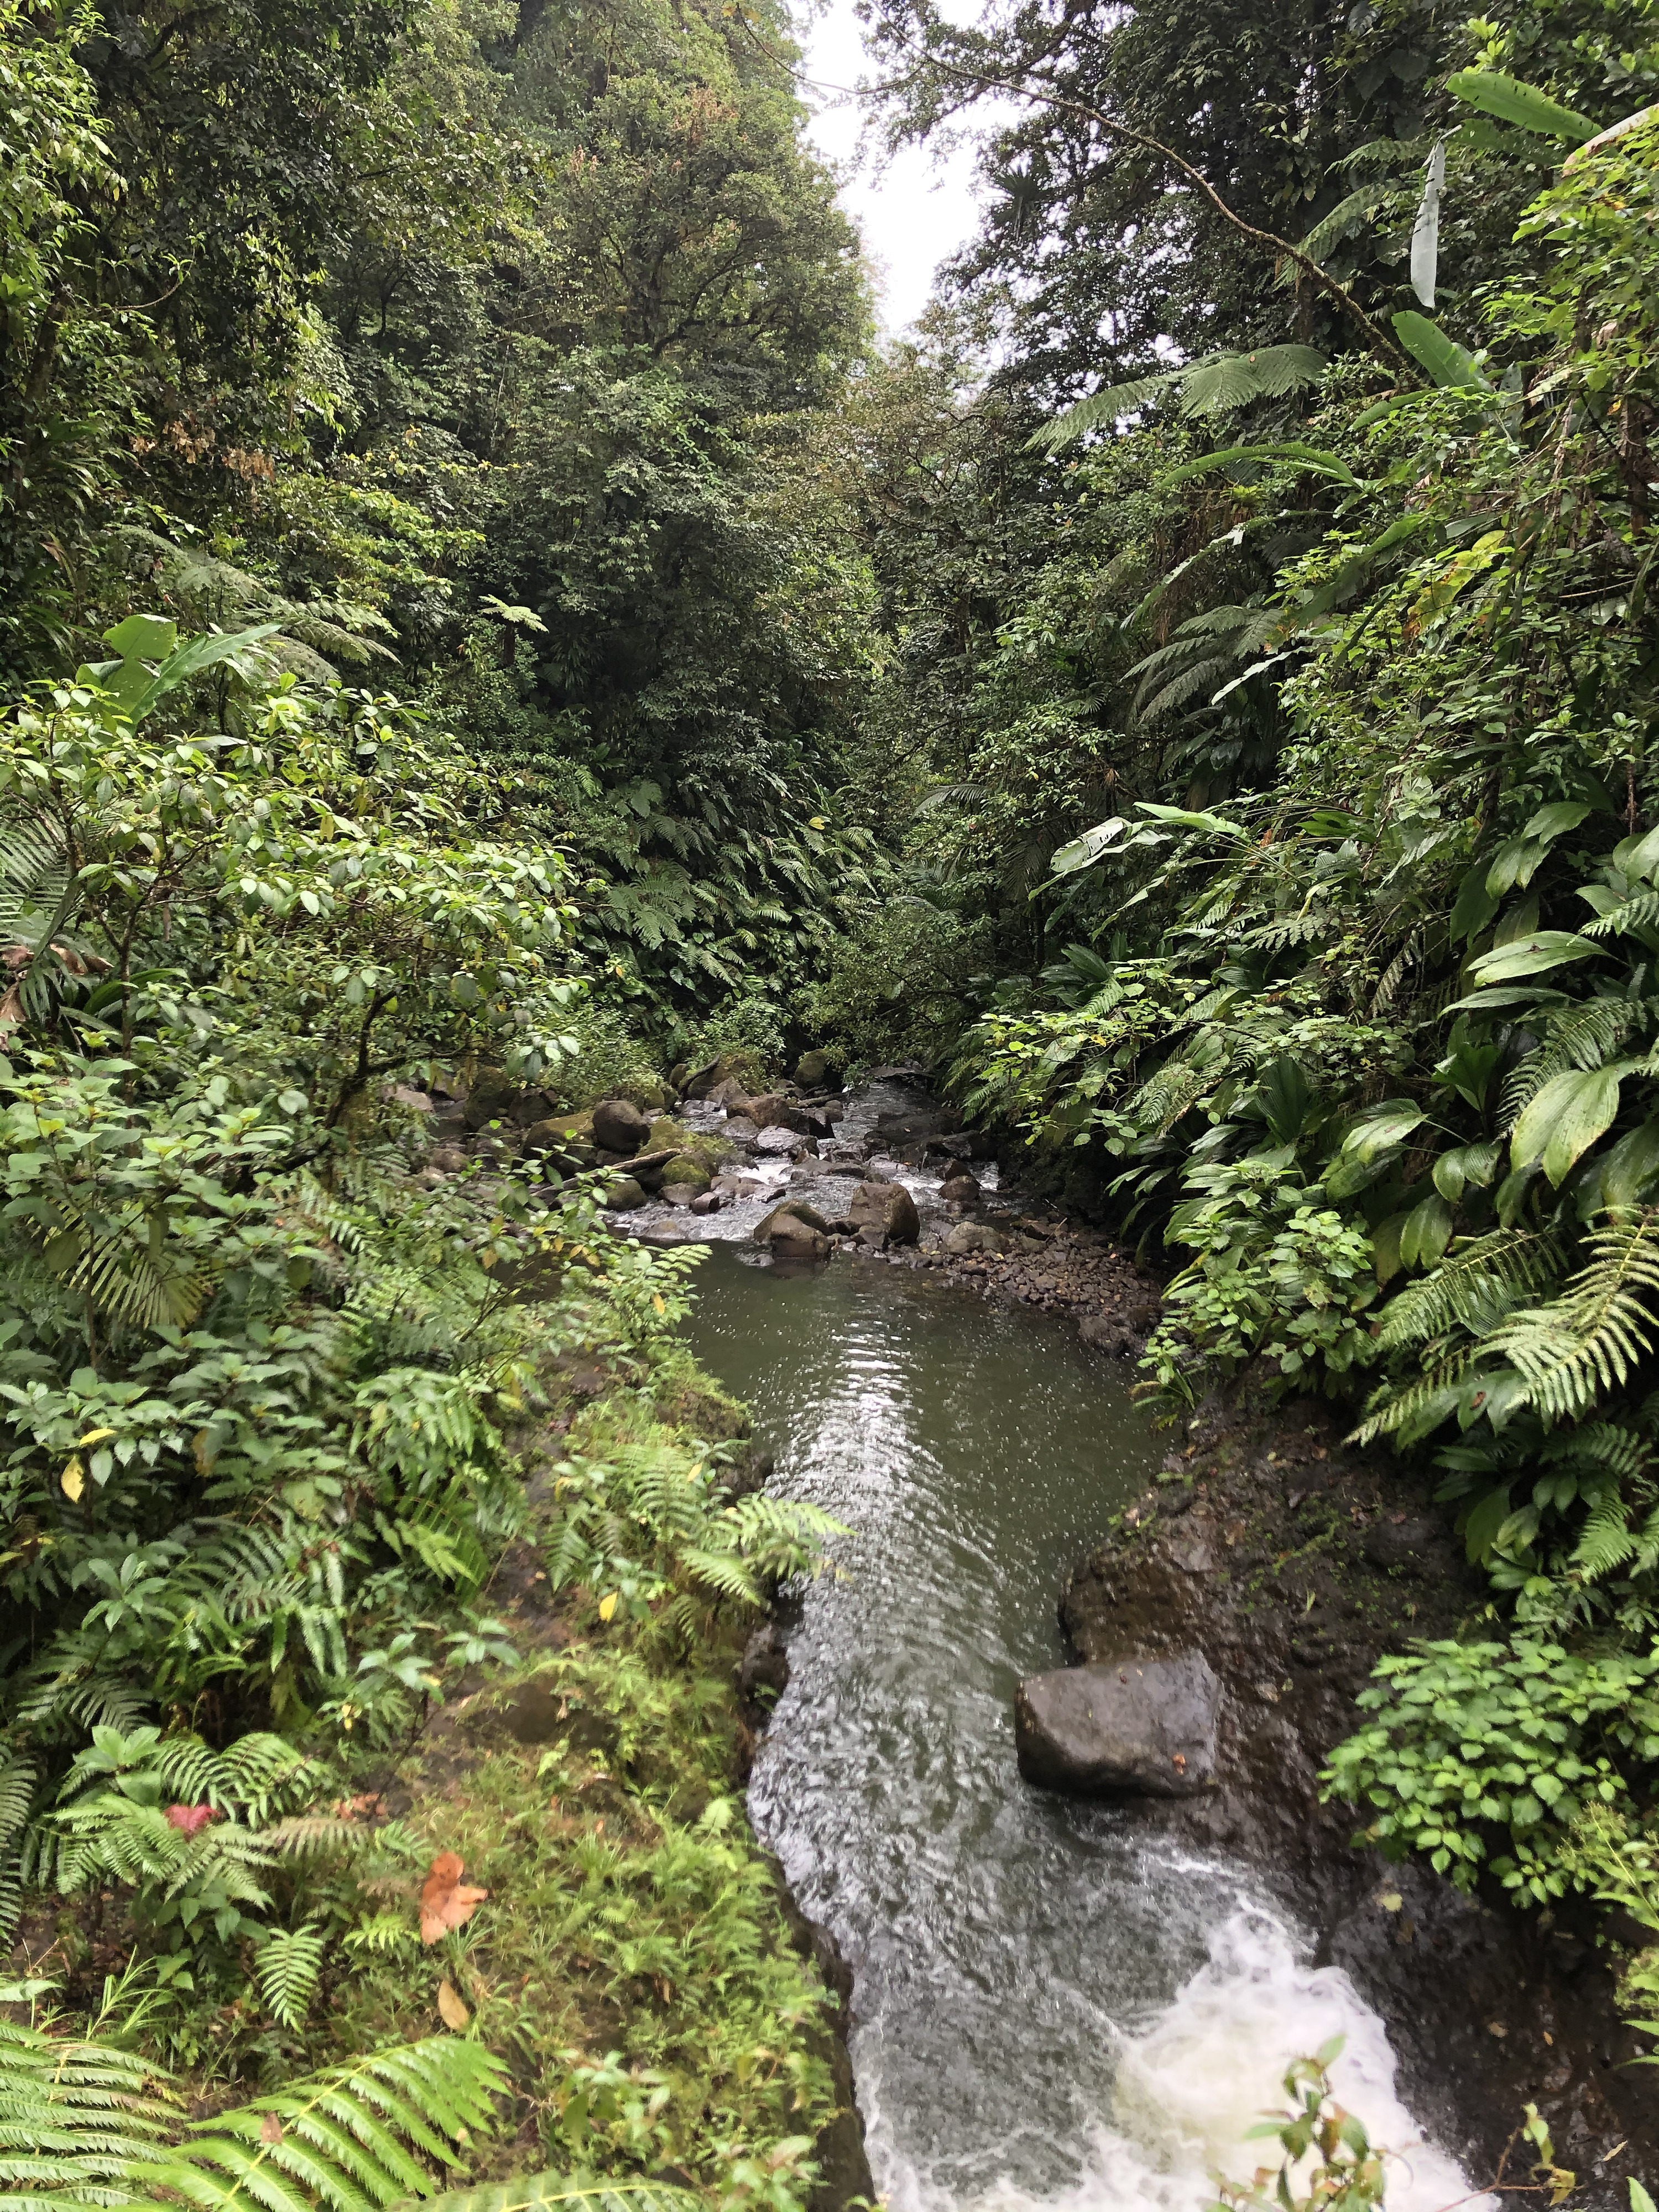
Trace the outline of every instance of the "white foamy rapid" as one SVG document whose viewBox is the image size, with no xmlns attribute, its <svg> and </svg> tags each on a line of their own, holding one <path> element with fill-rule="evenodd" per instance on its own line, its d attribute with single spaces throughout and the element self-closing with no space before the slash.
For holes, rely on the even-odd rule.
<svg viewBox="0 0 1659 2212">
<path fill-rule="evenodd" d="M 1238 1906 L 1211 1936 L 1209 1959 L 1147 2027 L 1097 2053 L 1105 2116 L 1081 2133 L 1075 2181 L 1040 2195 L 1005 2177 L 967 2197 L 903 2150 L 904 2119 L 883 2108 L 880 2026 L 857 2037 L 854 2049 L 872 2162 L 879 2191 L 893 2212 L 1194 2212 L 1214 2201 L 1214 2174 L 1241 2179 L 1279 2154 L 1273 2140 L 1244 2141 L 1253 2125 L 1285 2106 L 1282 2079 L 1286 2065 L 1340 2036 L 1346 2041 L 1329 2073 L 1336 2098 L 1364 2122 L 1374 2144 L 1388 2154 L 1387 2212 L 1496 2212 L 1497 2198 L 1476 2194 L 1455 2161 L 1425 2139 L 1395 2094 L 1395 2060 L 1380 2019 L 1366 2007 L 1346 1972 L 1301 1963 L 1289 1929 L 1261 1907 Z"/>
</svg>

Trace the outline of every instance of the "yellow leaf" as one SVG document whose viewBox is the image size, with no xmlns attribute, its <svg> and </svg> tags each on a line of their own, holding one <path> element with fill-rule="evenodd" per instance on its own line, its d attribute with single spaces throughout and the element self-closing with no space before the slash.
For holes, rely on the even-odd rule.
<svg viewBox="0 0 1659 2212">
<path fill-rule="evenodd" d="M 84 1470 L 79 1457 L 71 1458 L 60 1474 L 60 1485 L 64 1493 L 71 1501 L 77 1502 L 82 1496 L 85 1486 Z"/>
<path fill-rule="evenodd" d="M 465 2030 L 470 2023 L 471 2016 L 468 2008 L 447 1978 L 440 1981 L 437 1999 L 438 2008 L 444 2024 L 453 2032 L 459 2033 Z"/>
<path fill-rule="evenodd" d="M 653 1308 L 659 1316 L 665 1312 L 665 1302 L 659 1294 L 653 1294 Z"/>
<path fill-rule="evenodd" d="M 78 1440 L 78 1448 L 83 1448 L 95 1444 L 114 1435 L 117 1431 L 110 1427 L 105 1426 L 93 1429 Z"/>
<path fill-rule="evenodd" d="M 599 1607 L 599 1617 L 603 1621 L 609 1622 L 615 1613 L 619 1600 L 619 1593 L 613 1591 L 601 1600 Z"/>
</svg>

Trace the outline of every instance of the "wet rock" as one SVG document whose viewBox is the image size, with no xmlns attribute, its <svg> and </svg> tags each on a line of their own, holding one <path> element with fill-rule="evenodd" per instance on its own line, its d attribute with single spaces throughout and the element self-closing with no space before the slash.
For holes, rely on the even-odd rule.
<svg viewBox="0 0 1659 2212">
<path fill-rule="evenodd" d="M 441 1145 L 434 1148 L 428 1156 L 428 1164 L 447 1174 L 459 1172 L 467 1165 L 468 1155 L 460 1146 L 452 1143 Z"/>
<path fill-rule="evenodd" d="M 695 1214 L 702 1215 L 714 1213 L 720 1210 L 724 1201 L 722 1194 L 710 1188 L 692 1198 L 689 1209 Z"/>
<path fill-rule="evenodd" d="M 625 1212 L 636 1210 L 649 1202 L 649 1194 L 633 1176 L 623 1176 L 607 1186 L 603 1205 L 611 1212 Z"/>
<path fill-rule="evenodd" d="M 793 1156 L 804 1150 L 808 1140 L 805 1136 L 787 1127 L 775 1125 L 763 1128 L 758 1133 L 756 1146 L 757 1153 L 767 1157 Z"/>
<path fill-rule="evenodd" d="M 847 1212 L 861 1241 L 881 1249 L 894 1244 L 915 1244 L 921 1233 L 919 1218 L 908 1191 L 902 1185 L 866 1180 L 853 1191 Z"/>
<path fill-rule="evenodd" d="M 732 1144 L 741 1146 L 753 1146 L 761 1135 L 760 1127 L 744 1115 L 729 1115 L 720 1127 L 720 1135 Z"/>
<path fill-rule="evenodd" d="M 752 1439 L 735 1449 L 733 1459 L 724 1475 L 724 1487 L 727 1498 L 735 1501 L 763 1491 L 775 1469 L 774 1452 Z"/>
<path fill-rule="evenodd" d="M 1002 1242 L 995 1231 L 981 1224 L 965 1222 L 951 1227 L 942 1241 L 942 1249 L 955 1256 L 964 1256 L 975 1254 L 1000 1252 Z"/>
<path fill-rule="evenodd" d="M 703 1194 L 702 1188 L 695 1183 L 670 1182 L 665 1182 L 659 1194 L 665 1202 L 679 1210 L 690 1211 L 696 1200 Z"/>
<path fill-rule="evenodd" d="M 787 1686 L 790 1672 L 788 1656 L 781 1630 L 775 1621 L 768 1621 L 752 1633 L 746 1644 L 738 1667 L 738 1686 L 744 1698 L 753 1700 L 763 1692 L 775 1700 Z"/>
<path fill-rule="evenodd" d="M 828 1231 L 830 1224 L 828 1218 L 805 1200 L 789 1199 L 774 1208 L 757 1224 L 752 1233 L 755 1241 L 764 1243 L 769 1242 L 775 1227 L 787 1218 L 796 1219 L 821 1232 Z"/>
<path fill-rule="evenodd" d="M 977 1202 L 982 1195 L 981 1185 L 970 1175 L 957 1173 L 947 1177 L 942 1184 L 939 1194 L 942 1200 L 950 1204 L 969 1205 Z"/>
<path fill-rule="evenodd" d="M 592 1122 L 582 1117 L 587 1127 L 580 1130 L 570 1126 L 577 1117 L 544 1117 L 526 1130 L 522 1147 L 527 1156 L 550 1158 L 568 1164 L 573 1170 L 592 1166 L 597 1160 L 597 1150 L 589 1139 Z"/>
<path fill-rule="evenodd" d="M 1123 1320 L 1109 1315 L 1091 1315 L 1085 1318 L 1079 1328 L 1080 1340 L 1091 1348 L 1117 1355 L 1133 1353 L 1139 1349 L 1139 1340 Z"/>
<path fill-rule="evenodd" d="M 694 1156 L 682 1153 L 671 1156 L 660 1169 L 661 1186 L 665 1195 L 672 1186 L 689 1189 L 689 1194 L 684 1202 L 689 1204 L 692 1198 L 710 1188 L 712 1178 L 709 1171 Z"/>
<path fill-rule="evenodd" d="M 1020 1773 L 1036 1786 L 1080 1795 L 1117 1794 L 1170 1797 L 1189 1796 L 1212 1785 L 1221 1689 L 1203 1655 L 1192 1651 L 1165 1658 L 1130 1657 L 1035 1675 L 1020 1683 L 1015 1703 L 1016 1743 Z"/>
<path fill-rule="evenodd" d="M 599 1146 L 626 1158 L 641 1151 L 649 1139 L 651 1124 L 647 1115 L 629 1099 L 615 1097 L 599 1102 L 593 1109 L 592 1127 L 594 1140 Z"/>
<path fill-rule="evenodd" d="M 462 1120 L 468 1133 L 475 1133 L 493 1121 L 522 1127 L 530 1125 L 549 1114 L 550 1103 L 541 1092 L 527 1092 L 497 1070 L 480 1070 L 468 1095 Z"/>
<path fill-rule="evenodd" d="M 768 1240 L 774 1258 L 820 1261 L 828 1258 L 831 1248 L 828 1236 L 796 1215 L 784 1213 L 776 1220 Z"/>
<path fill-rule="evenodd" d="M 748 1097 L 744 1103 L 744 1115 L 763 1132 L 774 1127 L 789 1128 L 803 1134 L 801 1110 L 795 1102 L 781 1093 L 769 1093 Z"/>
<path fill-rule="evenodd" d="M 695 1069 L 678 1067 L 672 1073 L 679 1079 L 677 1086 L 685 1097 L 696 1100 L 708 1099 L 715 1090 L 726 1082 L 742 1080 L 743 1055 L 726 1053 Z"/>
<path fill-rule="evenodd" d="M 813 1049 L 801 1054 L 794 1071 L 794 1081 L 804 1090 L 817 1090 L 825 1085 L 839 1064 L 835 1058 L 822 1049 Z"/>
</svg>

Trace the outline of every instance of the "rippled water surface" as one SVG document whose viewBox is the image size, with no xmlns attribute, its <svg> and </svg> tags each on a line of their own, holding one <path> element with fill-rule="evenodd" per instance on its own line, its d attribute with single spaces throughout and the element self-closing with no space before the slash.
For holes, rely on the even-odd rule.
<svg viewBox="0 0 1659 2212">
<path fill-rule="evenodd" d="M 855 1972 L 854 2060 L 878 2186 L 901 2212 L 1036 2200 L 1093 2212 L 1188 2212 L 1206 2197 L 1205 2170 L 1218 2156 L 1245 2171 L 1260 2154 L 1238 2145 L 1291 2057 L 1346 2032 L 1345 2091 L 1385 2142 L 1413 2143 L 1381 2027 L 1340 1973 L 1306 1966 L 1301 1942 L 1246 1870 L 1145 1839 L 1129 1813 L 1030 1791 L 1016 1774 L 1010 1703 L 1019 1675 L 1062 1661 L 1054 1602 L 1060 1574 L 1155 1468 L 1164 1449 L 1113 1370 L 1056 1317 L 999 1309 L 899 1267 L 846 1257 L 808 1275 L 748 1263 L 730 1246 L 710 1254 L 690 1340 L 704 1364 L 753 1406 L 757 1431 L 778 1455 L 778 1489 L 824 1505 L 854 1532 L 836 1546 L 839 1572 L 811 1588 L 789 1643 L 793 1672 L 750 1784 L 751 1812 L 807 1912 L 833 1930 Z M 1391 2212 L 1432 2212 L 1467 2190 L 1449 2162 L 1422 2148 L 1389 2190 Z"/>
</svg>

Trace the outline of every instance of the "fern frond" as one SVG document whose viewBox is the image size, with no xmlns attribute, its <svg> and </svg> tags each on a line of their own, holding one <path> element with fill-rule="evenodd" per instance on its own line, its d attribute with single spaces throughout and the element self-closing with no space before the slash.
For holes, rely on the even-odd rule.
<svg viewBox="0 0 1659 2212">
<path fill-rule="evenodd" d="M 136 2052 L 0 2021 L 0 2183 L 7 2208 L 38 2201 L 62 2212 L 79 2204 L 118 2205 L 135 2202 L 134 2168 L 150 2157 L 178 2124 L 178 2102 L 163 2074 Z"/>
<path fill-rule="evenodd" d="M 172 2154 L 137 2169 L 135 2176 L 153 2191 L 224 2212 L 353 2212 L 432 2194 L 431 2166 L 458 2166 L 457 2143 L 491 2122 L 495 2099 L 506 2091 L 509 2080 L 501 2062 L 483 2045 L 444 2036 L 359 2057 L 197 2124 Z"/>
<path fill-rule="evenodd" d="M 1516 1312 L 1488 1338 L 1488 1347 L 1507 1359 L 1526 1382 L 1530 1401 L 1548 1419 L 1571 1419 L 1589 1409 L 1598 1394 L 1625 1385 L 1652 1345 L 1655 1315 L 1650 1301 L 1659 1294 L 1659 1210 L 1649 1208 L 1633 1221 L 1609 1224 L 1592 1239 L 1592 1258 L 1549 1305 Z"/>
<path fill-rule="evenodd" d="M 533 2209 L 555 2205 L 578 2208 L 578 2212 L 699 2212 L 705 2200 L 696 2192 L 665 2183 L 624 2178 L 570 2176 L 544 2172 L 508 2182 L 447 2193 L 430 2201 L 426 2212 L 533 2212 Z"/>
<path fill-rule="evenodd" d="M 295 1929 L 272 1932 L 259 1947 L 254 1957 L 254 1976 L 270 2013 L 280 2027 L 297 2028 L 306 2017 L 319 1979 L 325 1939 L 313 1923 Z"/>
<path fill-rule="evenodd" d="M 1523 1297 L 1535 1292 L 1559 1273 L 1562 1256 L 1559 1242 L 1552 1233 L 1515 1228 L 1493 1231 L 1457 1248 L 1427 1276 L 1402 1288 L 1382 1311 L 1377 1341 L 1385 1352 L 1429 1340 L 1457 1326 L 1482 1332 Z"/>
<path fill-rule="evenodd" d="M 1616 1488 L 1610 1488 L 1596 1499 L 1572 1554 L 1572 1564 L 1588 1581 L 1595 1581 L 1632 1558 L 1638 1547 L 1629 1528 L 1631 1507 Z"/>
</svg>

